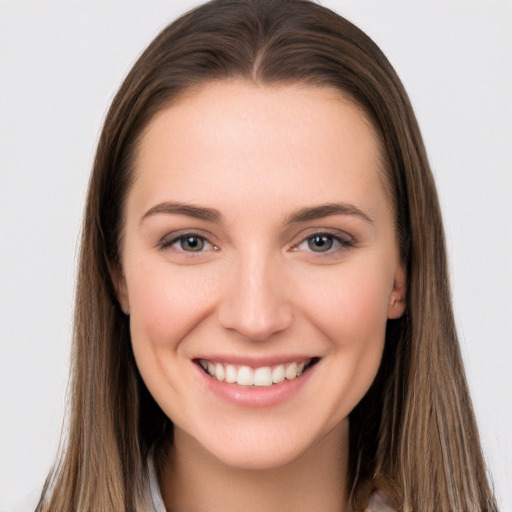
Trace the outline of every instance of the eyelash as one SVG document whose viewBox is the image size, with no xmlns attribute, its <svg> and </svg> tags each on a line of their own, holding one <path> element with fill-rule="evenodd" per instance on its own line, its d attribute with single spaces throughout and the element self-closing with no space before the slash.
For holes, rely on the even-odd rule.
<svg viewBox="0 0 512 512">
<path fill-rule="evenodd" d="M 158 245 L 160 249 L 164 249 L 171 248 L 177 244 L 181 244 L 187 240 L 194 239 L 206 245 L 211 246 L 210 250 L 218 250 L 219 248 L 215 245 L 210 242 L 205 236 L 192 232 L 185 232 L 177 235 L 173 235 L 172 238 L 165 237 L 160 241 Z M 180 252 L 193 254 L 198 253 L 204 252 L 202 248 L 196 251 L 184 249 L 182 245 L 181 248 L 174 247 L 174 249 Z"/>
<path fill-rule="evenodd" d="M 349 248 L 355 246 L 354 240 L 348 236 L 344 237 L 338 236 L 330 232 L 314 232 L 305 237 L 297 244 L 292 247 L 292 250 L 300 250 L 300 246 L 304 244 L 308 245 L 309 253 L 317 255 L 331 255 Z M 324 251 L 314 251 L 309 244 L 314 238 L 321 239 L 326 239 L 332 244 Z"/>
<path fill-rule="evenodd" d="M 296 251 L 300 250 L 301 245 L 307 244 L 309 250 L 306 249 L 306 252 L 319 255 L 326 255 L 335 253 L 354 246 L 354 240 L 348 237 L 341 237 L 329 232 L 313 232 L 296 244 L 291 247 L 291 250 Z M 179 252 L 193 254 L 199 254 L 205 252 L 202 246 L 198 251 L 184 249 L 182 244 L 188 240 L 194 239 L 201 244 L 209 246 L 209 250 L 219 251 L 219 249 L 216 245 L 210 242 L 205 236 L 192 232 L 186 232 L 170 237 L 164 237 L 157 246 L 161 249 L 173 248 Z M 315 238 L 320 239 L 324 239 L 331 244 L 324 252 L 323 250 L 315 251 L 310 244 Z M 181 244 L 181 247 L 174 247 L 178 244 Z"/>
</svg>

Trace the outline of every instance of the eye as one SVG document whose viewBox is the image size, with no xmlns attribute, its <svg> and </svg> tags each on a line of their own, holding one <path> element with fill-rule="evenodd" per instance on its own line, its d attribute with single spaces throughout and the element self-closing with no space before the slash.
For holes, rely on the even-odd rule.
<svg viewBox="0 0 512 512">
<path fill-rule="evenodd" d="M 314 233 L 304 239 L 295 246 L 293 250 L 298 250 L 312 253 L 323 254 L 331 254 L 341 250 L 345 249 L 354 245 L 354 241 L 348 234 L 344 236 L 321 232 L 319 233 Z"/>
<path fill-rule="evenodd" d="M 163 238 L 159 244 L 159 247 L 163 249 L 171 248 L 178 252 L 193 253 L 199 253 L 211 250 L 217 250 L 219 249 L 215 246 L 204 237 L 194 233 L 183 233 L 178 235 L 174 234 L 169 235 Z"/>
<path fill-rule="evenodd" d="M 182 250 L 190 252 L 199 252 L 203 250 L 206 244 L 206 242 L 204 238 L 194 235 L 183 235 L 177 239 L 173 244 L 176 245 Z"/>
<path fill-rule="evenodd" d="M 307 241 L 308 248 L 314 252 L 327 252 L 332 248 L 334 244 L 334 240 L 332 236 L 328 235 L 315 235 L 308 238 Z"/>
</svg>

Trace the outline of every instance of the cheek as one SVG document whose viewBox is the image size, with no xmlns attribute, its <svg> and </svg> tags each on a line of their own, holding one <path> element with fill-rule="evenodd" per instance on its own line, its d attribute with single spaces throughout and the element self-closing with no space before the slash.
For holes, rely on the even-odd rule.
<svg viewBox="0 0 512 512">
<path fill-rule="evenodd" d="M 391 279 L 378 263 L 372 267 L 370 263 L 360 267 L 355 265 L 350 268 L 339 272 L 334 281 L 325 282 L 323 286 L 310 288 L 316 292 L 310 294 L 307 309 L 309 313 L 309 322 L 315 326 L 328 341 L 330 348 L 329 358 L 331 385 L 332 393 L 336 397 L 330 404 L 332 417 L 337 421 L 347 416 L 367 392 L 375 378 L 379 368 L 384 347 L 387 321 L 387 308 Z"/>
<path fill-rule="evenodd" d="M 379 263 L 370 262 L 364 264 L 341 266 L 335 274 L 326 274 L 324 278 L 317 277 L 316 282 L 311 284 L 307 298 L 306 314 L 310 314 L 310 319 L 332 340 L 339 346 L 343 346 L 357 348 L 367 344 L 376 344 L 381 347 L 383 341 L 387 322 L 387 315 L 389 296 L 392 284 L 392 278 Z"/>
<path fill-rule="evenodd" d="M 170 418 L 179 418 L 182 411 L 187 410 L 183 401 L 187 396 L 186 385 L 186 372 L 189 362 L 186 352 L 186 343 L 181 343 L 208 314 L 210 307 L 209 284 L 199 272 L 177 270 L 164 263 L 159 263 L 131 266 L 135 271 L 126 276 L 128 295 L 130 302 L 130 334 L 135 360 L 140 373 L 150 393 Z"/>
<path fill-rule="evenodd" d="M 139 266 L 137 271 L 127 278 L 128 293 L 130 304 L 130 324 L 133 349 L 139 352 L 143 350 L 169 350 L 178 349 L 180 342 L 193 326 L 201 322 L 203 318 L 207 316 L 210 309 L 211 296 L 210 289 L 212 285 L 201 271 L 179 270 L 173 269 L 165 263 L 146 267 Z"/>
</svg>

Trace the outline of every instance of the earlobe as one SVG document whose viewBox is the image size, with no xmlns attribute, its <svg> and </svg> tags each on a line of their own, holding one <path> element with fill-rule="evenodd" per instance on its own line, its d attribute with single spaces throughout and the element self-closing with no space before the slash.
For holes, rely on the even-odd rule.
<svg viewBox="0 0 512 512">
<path fill-rule="evenodd" d="M 404 266 L 400 265 L 395 274 L 395 278 L 393 284 L 393 289 L 389 299 L 388 314 L 388 319 L 397 319 L 403 316 L 406 308 L 406 300 L 405 296 L 406 284 L 406 274 Z"/>
<path fill-rule="evenodd" d="M 114 267 L 110 269 L 110 272 L 116 296 L 119 303 L 121 309 L 125 315 L 129 315 L 130 313 L 129 301 L 128 296 L 126 282 L 121 266 L 119 264 Z"/>
<path fill-rule="evenodd" d="M 391 297 L 388 309 L 388 319 L 397 319 L 404 315 L 406 305 L 404 296 L 393 293 Z"/>
<path fill-rule="evenodd" d="M 130 315 L 130 311 L 129 304 L 127 300 L 128 299 L 121 299 L 121 298 L 118 293 L 118 298 L 121 309 L 125 315 L 129 316 Z"/>
</svg>

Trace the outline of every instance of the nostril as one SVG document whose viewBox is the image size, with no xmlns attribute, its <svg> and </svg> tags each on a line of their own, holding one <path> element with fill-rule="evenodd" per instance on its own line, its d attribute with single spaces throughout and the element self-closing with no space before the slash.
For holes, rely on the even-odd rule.
<svg viewBox="0 0 512 512">
<path fill-rule="evenodd" d="M 221 326 L 228 330 L 236 332 L 239 336 L 250 341 L 263 341 L 278 333 L 287 329 L 293 322 L 293 314 L 290 306 L 284 303 L 278 304 L 269 302 L 258 306 L 256 304 L 230 299 L 226 303 L 222 304 L 218 312 L 218 319 Z"/>
<path fill-rule="evenodd" d="M 229 279 L 224 282 L 225 287 L 218 305 L 218 318 L 220 325 L 226 329 L 236 332 L 242 338 L 252 341 L 263 341 L 275 334 L 287 329 L 293 322 L 293 313 L 291 305 L 289 287 L 282 288 L 282 269 L 278 267 L 273 259 L 269 259 L 262 251 L 252 248 L 238 254 L 238 258 Z"/>
</svg>

